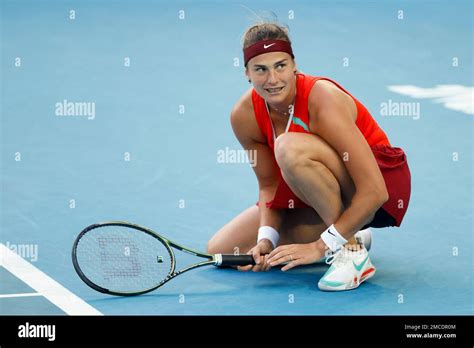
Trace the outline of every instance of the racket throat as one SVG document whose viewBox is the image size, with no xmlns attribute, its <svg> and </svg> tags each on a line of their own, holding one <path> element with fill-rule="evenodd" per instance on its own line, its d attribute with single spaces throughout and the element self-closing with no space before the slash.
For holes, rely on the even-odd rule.
<svg viewBox="0 0 474 348">
<path fill-rule="evenodd" d="M 214 264 L 214 265 L 218 267 L 222 265 L 222 254 L 215 254 L 213 258 Z"/>
</svg>

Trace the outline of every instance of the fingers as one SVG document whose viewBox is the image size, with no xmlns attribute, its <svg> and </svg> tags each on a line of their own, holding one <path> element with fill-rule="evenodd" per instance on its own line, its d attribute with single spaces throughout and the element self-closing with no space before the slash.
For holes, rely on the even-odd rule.
<svg viewBox="0 0 474 348">
<path fill-rule="evenodd" d="M 293 256 L 289 255 L 285 255 L 277 260 L 270 263 L 268 261 L 268 257 L 262 255 L 259 259 L 259 263 L 255 265 L 238 266 L 237 268 L 239 271 L 246 272 L 252 270 L 253 272 L 270 271 L 271 267 L 279 265 L 284 263 L 288 263 L 283 267 L 281 269 L 282 271 L 286 271 L 292 268 L 303 264 L 302 259 L 293 259 Z"/>
<path fill-rule="evenodd" d="M 268 262 L 268 254 L 264 256 L 262 271 L 269 271 L 271 267 L 269 263 Z"/>
<path fill-rule="evenodd" d="M 251 270 L 254 272 L 268 271 L 271 267 L 266 261 L 265 258 L 262 254 L 258 260 L 259 261 L 258 264 L 254 265 L 239 266 L 236 268 L 240 271 L 246 272 Z"/>
<path fill-rule="evenodd" d="M 268 262 L 273 266 L 280 264 L 283 262 L 287 261 L 291 261 L 291 258 L 289 258 L 290 253 L 286 251 L 282 251 L 269 258 Z"/>
<path fill-rule="evenodd" d="M 255 262 L 255 265 L 238 266 L 237 269 L 240 271 L 246 272 L 251 270 L 254 272 L 258 272 L 266 268 L 267 266 L 264 255 L 260 255 L 260 253 L 259 248 L 253 248 L 246 254 L 252 255 L 253 258 Z"/>
<path fill-rule="evenodd" d="M 279 265 L 285 265 L 281 269 L 282 271 L 286 271 L 294 267 L 304 264 L 303 259 L 299 253 L 295 245 L 284 245 L 286 246 L 281 246 L 277 248 L 271 253 L 270 253 L 267 261 L 271 267 Z"/>
<path fill-rule="evenodd" d="M 265 260 L 265 256 L 263 255 L 261 255 L 259 259 L 259 263 L 255 265 L 252 269 L 253 272 L 256 272 L 265 271 L 269 269 L 268 265 Z"/>
<path fill-rule="evenodd" d="M 261 249 L 258 245 L 253 249 L 252 250 L 252 255 L 254 259 L 256 264 L 251 268 L 253 272 L 267 271 L 270 267 L 266 261 L 267 257 L 266 259 L 265 255 L 260 254 L 262 253 Z"/>
<path fill-rule="evenodd" d="M 237 266 L 237 269 L 240 271 L 246 272 L 252 269 L 253 265 L 247 265 L 245 266 Z"/>
<path fill-rule="evenodd" d="M 260 265 L 261 261 L 260 252 L 259 248 L 255 248 L 251 250 L 251 253 L 253 257 L 256 264 L 256 266 Z"/>
<path fill-rule="evenodd" d="M 302 259 L 298 259 L 289 263 L 280 269 L 283 271 L 286 271 L 292 268 L 300 265 L 303 264 Z"/>
<path fill-rule="evenodd" d="M 295 261 L 297 258 L 298 257 L 291 255 L 293 254 L 284 254 L 277 258 L 274 258 L 270 263 L 270 264 L 272 267 L 280 265 L 286 265 L 290 263 Z"/>
<path fill-rule="evenodd" d="M 270 260 L 274 255 L 275 255 L 280 252 L 286 249 L 287 246 L 286 245 L 284 246 L 279 246 L 273 250 L 273 251 L 268 254 Z"/>
<path fill-rule="evenodd" d="M 283 264 L 285 266 L 281 268 L 282 271 L 286 271 L 290 269 L 299 265 L 304 264 L 303 259 L 299 257 L 295 250 L 291 248 L 286 248 L 283 250 L 281 250 L 271 257 L 268 261 L 271 267 Z"/>
<path fill-rule="evenodd" d="M 287 252 L 294 249 L 294 245 L 284 245 L 276 248 L 269 254 L 269 259 L 270 261 L 277 255 L 283 252 Z"/>
<path fill-rule="evenodd" d="M 292 260 L 296 258 L 296 250 L 290 246 L 281 246 L 283 247 L 279 247 L 272 252 L 269 256 L 268 261 L 272 267 L 281 264 L 285 262 L 289 262 L 294 261 Z"/>
<path fill-rule="evenodd" d="M 246 272 L 252 270 L 253 272 L 268 271 L 271 267 L 271 265 L 267 262 L 268 258 L 268 254 L 264 255 L 260 254 L 262 253 L 261 247 L 257 246 L 249 250 L 247 254 L 252 256 L 255 262 L 255 265 L 238 266 L 237 269 L 240 271 Z"/>
<path fill-rule="evenodd" d="M 248 270 L 252 269 L 253 272 L 268 271 L 272 266 L 282 265 L 281 271 L 286 271 L 297 266 L 311 263 L 321 258 L 321 252 L 314 249 L 314 247 L 310 244 L 293 244 L 291 245 L 286 245 L 280 246 L 273 250 L 268 255 L 261 255 L 262 251 L 261 247 L 257 246 L 249 252 L 253 255 L 256 265 L 254 266 L 246 266 L 242 267 L 242 270 Z"/>
</svg>

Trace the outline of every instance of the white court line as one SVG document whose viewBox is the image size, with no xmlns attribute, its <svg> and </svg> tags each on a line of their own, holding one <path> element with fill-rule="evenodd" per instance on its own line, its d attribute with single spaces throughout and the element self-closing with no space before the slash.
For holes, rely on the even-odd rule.
<svg viewBox="0 0 474 348">
<path fill-rule="evenodd" d="M 26 297 L 43 296 L 42 294 L 38 293 L 18 293 L 16 294 L 2 294 L 1 293 L 0 298 L 9 298 Z"/>
<path fill-rule="evenodd" d="M 64 287 L 56 281 L 25 260 L 1 243 L 0 244 L 0 266 L 4 267 L 13 274 L 66 313 L 69 315 L 104 315 Z"/>
</svg>

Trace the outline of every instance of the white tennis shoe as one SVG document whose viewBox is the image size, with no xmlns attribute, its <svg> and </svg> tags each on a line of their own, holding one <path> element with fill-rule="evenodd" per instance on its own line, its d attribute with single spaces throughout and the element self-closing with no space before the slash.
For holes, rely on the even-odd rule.
<svg viewBox="0 0 474 348">
<path fill-rule="evenodd" d="M 364 245 L 365 249 L 368 251 L 370 251 L 372 243 L 372 233 L 370 228 L 366 228 L 368 229 L 361 230 L 357 232 L 354 236 L 358 244 Z M 317 263 L 323 263 L 334 254 L 331 250 L 328 249 L 324 257 L 320 259 Z"/>
<path fill-rule="evenodd" d="M 319 289 L 325 291 L 342 291 L 356 288 L 362 283 L 373 276 L 376 270 L 371 261 L 368 253 L 365 247 L 358 251 L 351 251 L 343 247 L 327 258 L 326 263 L 331 265 L 324 275 L 318 283 Z"/>
</svg>

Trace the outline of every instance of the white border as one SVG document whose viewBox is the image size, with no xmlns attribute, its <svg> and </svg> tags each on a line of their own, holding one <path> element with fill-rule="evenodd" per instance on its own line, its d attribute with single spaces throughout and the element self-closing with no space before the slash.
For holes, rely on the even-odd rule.
<svg viewBox="0 0 474 348">
<path fill-rule="evenodd" d="M 4 267 L 10 272 L 62 310 L 69 315 L 104 315 L 64 287 L 56 281 L 25 260 L 1 243 L 0 244 L 0 266 Z"/>
</svg>

